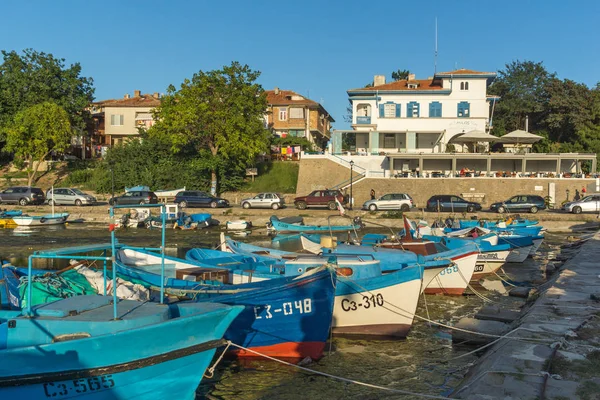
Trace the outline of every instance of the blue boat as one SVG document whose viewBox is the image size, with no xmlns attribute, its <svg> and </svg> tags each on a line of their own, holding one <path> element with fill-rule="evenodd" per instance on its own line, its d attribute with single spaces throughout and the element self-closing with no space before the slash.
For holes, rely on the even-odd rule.
<svg viewBox="0 0 600 400">
<path fill-rule="evenodd" d="M 11 218 L 16 216 L 20 216 L 23 214 L 22 211 L 23 210 L 0 210 L 0 219 L 7 218 Z"/>
<path fill-rule="evenodd" d="M 13 399 L 69 398 L 90 399 L 122 398 L 133 399 L 193 399 L 197 387 L 217 348 L 225 343 L 221 338 L 243 308 L 214 303 L 180 303 L 167 305 L 129 300 L 118 301 L 115 290 L 114 296 L 90 295 L 72 297 L 35 306 L 29 302 L 26 309 L 20 311 L 0 310 L 0 398 Z M 70 259 L 74 255 L 67 252 L 35 252 L 29 257 L 27 293 L 31 300 L 32 262 L 34 258 Z M 111 257 L 103 256 L 81 256 L 81 258 L 103 262 L 105 267 Z M 116 241 L 112 230 L 112 250 L 116 250 Z M 116 287 L 116 269 L 113 268 L 113 287 Z"/>
<path fill-rule="evenodd" d="M 288 359 L 321 358 L 327 340 L 332 317 L 336 275 L 323 268 L 313 270 L 299 277 L 284 277 L 275 271 L 267 278 L 257 280 L 257 276 L 251 276 L 252 283 L 230 285 L 230 270 L 249 270 L 253 266 L 242 258 L 229 254 L 219 258 L 213 258 L 211 262 L 188 261 L 165 256 L 166 270 L 163 280 L 166 290 L 175 290 L 193 297 L 194 301 L 202 303 L 218 301 L 219 303 L 244 306 L 244 310 L 234 321 L 225 335 L 226 339 L 250 349 L 274 357 Z M 116 264 L 119 277 L 150 286 L 160 286 L 161 276 L 156 272 L 161 255 L 142 249 L 122 248 L 119 252 L 119 260 Z M 253 352 L 238 351 L 238 356 L 251 357 L 256 356 Z"/>
<path fill-rule="evenodd" d="M 309 225 L 293 224 L 287 223 L 280 221 L 278 217 L 274 216 L 271 216 L 269 226 L 270 229 L 281 233 L 284 232 L 332 232 L 349 231 L 358 230 L 362 228 L 362 224 L 342 225 L 344 226 L 335 225 L 319 226 Z"/>
<path fill-rule="evenodd" d="M 367 251 L 361 254 L 352 254 L 304 255 L 261 247 L 225 238 L 225 243 L 228 248 L 240 253 L 232 256 L 254 257 L 263 264 L 257 264 L 255 270 L 241 272 L 264 279 L 277 278 L 282 272 L 287 276 L 295 276 L 324 263 L 334 266 L 338 277 L 335 292 L 335 304 L 333 312 L 332 331 L 336 334 L 355 336 L 375 336 L 380 338 L 395 337 L 406 337 L 412 325 L 421 289 L 424 272 L 423 265 L 416 263 L 406 264 L 394 261 L 395 270 L 383 274 L 381 263 Z M 186 258 L 206 262 L 212 258 L 221 259 L 225 257 L 222 252 L 193 249 L 186 254 Z M 448 261 L 441 261 L 436 264 L 448 266 Z M 279 263 L 274 266 L 266 266 L 275 261 Z M 411 254 L 415 261 L 418 256 Z"/>
<path fill-rule="evenodd" d="M 192 229 L 196 229 L 210 226 L 211 222 L 212 215 L 208 213 L 198 213 L 194 214 L 180 213 L 180 214 L 175 222 L 174 227 L 176 229 L 181 229 L 185 230 Z"/>
</svg>

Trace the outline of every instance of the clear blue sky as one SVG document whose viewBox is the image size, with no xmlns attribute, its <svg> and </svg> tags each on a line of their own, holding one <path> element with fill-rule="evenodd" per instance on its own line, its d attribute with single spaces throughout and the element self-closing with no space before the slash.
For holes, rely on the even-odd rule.
<svg viewBox="0 0 600 400">
<path fill-rule="evenodd" d="M 503 1 L 468 0 L 458 1 L 337 1 L 333 0 L 273 1 L 168 1 L 136 0 L 106 1 L 70 0 L 36 1 L 9 0 L 2 2 L 0 16 L 0 49 L 21 51 L 24 47 L 51 53 L 70 62 L 81 62 L 84 76 L 94 77 L 97 100 L 120 97 L 139 88 L 143 93 L 164 92 L 169 84 L 179 85 L 183 79 L 200 70 L 216 69 L 236 60 L 262 72 L 259 81 L 265 89 L 279 88 L 293 90 L 323 104 L 336 120 L 335 129 L 349 128 L 343 119 L 348 102 L 346 89 L 365 86 L 376 74 L 386 74 L 388 81 L 394 69 L 408 69 L 422 79 L 433 74 L 434 31 L 436 15 L 438 19 L 438 71 L 466 68 L 483 71 L 496 71 L 512 60 L 542 61 L 551 73 L 593 86 L 600 80 L 600 1 L 513 0 Z"/>
</svg>

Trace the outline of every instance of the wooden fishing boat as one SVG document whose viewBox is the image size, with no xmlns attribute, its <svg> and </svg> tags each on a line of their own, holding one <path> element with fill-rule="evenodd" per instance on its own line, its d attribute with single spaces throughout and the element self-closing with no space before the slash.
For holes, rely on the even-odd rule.
<svg viewBox="0 0 600 400">
<path fill-rule="evenodd" d="M 279 218 L 275 216 L 271 216 L 270 221 L 271 229 L 278 232 L 335 232 L 357 230 L 361 229 L 362 225 L 358 224 L 348 225 L 338 226 L 340 225 L 327 225 L 321 226 L 307 225 L 293 224 L 282 222 Z"/>
<path fill-rule="evenodd" d="M 217 302 L 225 304 L 245 306 L 245 310 L 235 320 L 225 335 L 225 338 L 245 347 L 273 357 L 301 359 L 308 357 L 318 359 L 322 356 L 328 336 L 332 316 L 335 285 L 335 277 L 327 269 L 321 268 L 315 269 L 295 277 L 283 277 L 277 274 L 270 277 L 275 279 L 254 281 L 246 284 L 229 285 L 233 278 L 228 268 L 240 270 L 250 270 L 253 265 L 240 261 L 236 261 L 227 253 L 222 258 L 210 263 L 193 262 L 172 257 L 165 257 L 166 267 L 164 278 L 166 288 L 181 294 L 187 294 L 199 302 Z M 157 286 L 161 281 L 161 275 L 156 273 L 160 262 L 160 255 L 152 252 L 138 249 L 122 248 L 118 254 L 117 271 L 121 277 L 152 286 Z M 255 357 L 254 352 L 237 352 L 240 357 Z"/>
<path fill-rule="evenodd" d="M 217 348 L 225 343 L 221 337 L 243 308 L 214 303 L 178 303 L 169 305 L 129 300 L 119 301 L 114 290 L 114 296 L 87 295 L 71 297 L 49 303 L 33 306 L 29 303 L 24 311 L 0 310 L 0 398 L 13 399 L 67 398 L 90 399 L 121 398 L 135 399 L 194 398 L 196 389 Z M 37 258 L 69 259 L 75 257 L 107 263 L 111 256 L 88 256 L 83 254 L 107 248 L 104 246 L 95 248 L 93 246 L 36 252 L 29 257 L 27 293 L 31 292 L 32 260 Z M 113 228 L 111 230 L 111 244 L 108 248 L 114 250 L 117 246 Z M 116 288 L 116 275 L 113 274 L 112 286 Z"/>
<path fill-rule="evenodd" d="M 186 190 L 186 189 L 185 185 L 183 188 L 171 190 L 155 190 L 154 192 L 158 198 L 168 198 L 175 197 L 178 193 Z"/>
<path fill-rule="evenodd" d="M 12 218 L 14 222 L 17 226 L 41 226 L 60 225 L 65 223 L 69 217 L 69 213 L 58 213 L 56 214 L 49 214 L 41 216 L 30 216 L 24 215 L 20 216 L 16 216 Z"/>
<path fill-rule="evenodd" d="M 249 221 L 241 220 L 235 220 L 233 221 L 227 221 L 226 224 L 226 229 L 229 230 L 244 230 L 251 229 L 253 224 Z"/>
</svg>

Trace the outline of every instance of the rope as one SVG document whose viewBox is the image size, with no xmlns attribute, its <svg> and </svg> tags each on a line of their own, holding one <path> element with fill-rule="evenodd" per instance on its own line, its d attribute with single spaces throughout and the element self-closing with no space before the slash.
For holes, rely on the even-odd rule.
<svg viewBox="0 0 600 400">
<path fill-rule="evenodd" d="M 449 399 L 445 396 L 439 396 L 413 392 L 372 384 L 350 379 L 338 376 L 315 370 L 281 360 L 244 347 L 228 341 L 228 345 L 233 346 L 273 361 L 292 367 L 299 369 L 306 372 L 323 376 L 338 380 L 343 382 L 355 384 L 357 385 L 390 392 L 395 393 L 414 396 L 431 399 Z"/>
<path fill-rule="evenodd" d="M 231 341 L 227 341 L 227 345 L 219 357 L 215 362 L 212 367 L 208 368 L 206 372 L 202 375 L 205 377 L 209 379 L 213 378 L 214 374 L 214 371 L 218 364 L 220 363 L 224 356 L 227 351 L 232 344 L 232 342 Z"/>
</svg>

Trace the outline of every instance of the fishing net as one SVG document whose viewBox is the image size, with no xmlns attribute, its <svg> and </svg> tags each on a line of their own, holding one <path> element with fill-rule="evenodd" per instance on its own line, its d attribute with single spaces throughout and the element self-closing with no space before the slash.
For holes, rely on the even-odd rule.
<svg viewBox="0 0 600 400">
<path fill-rule="evenodd" d="M 64 272 L 59 275 L 53 274 L 36 275 L 32 276 L 31 306 L 47 303 L 66 298 L 81 295 L 98 294 L 85 277 L 74 270 L 70 270 Z M 21 301 L 21 308 L 27 307 L 29 301 L 27 288 L 28 284 L 28 277 L 24 276 L 20 278 L 19 290 Z"/>
</svg>

